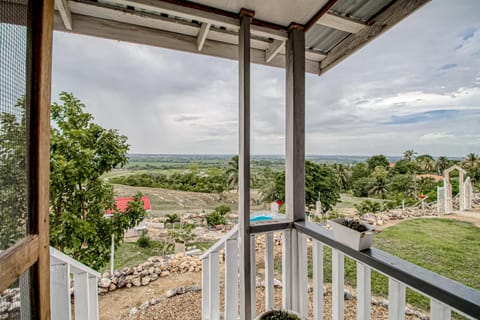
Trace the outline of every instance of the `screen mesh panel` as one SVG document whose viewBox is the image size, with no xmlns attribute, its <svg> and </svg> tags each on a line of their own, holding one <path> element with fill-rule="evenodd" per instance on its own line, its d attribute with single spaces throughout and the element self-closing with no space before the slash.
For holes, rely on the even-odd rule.
<svg viewBox="0 0 480 320">
<path fill-rule="evenodd" d="M 0 0 L 0 252 L 15 244 L 26 235 L 27 225 L 28 198 L 27 193 L 27 157 L 26 106 L 27 68 L 27 29 L 28 9 L 26 0 Z"/>
<path fill-rule="evenodd" d="M 7 289 L 0 293 L 0 319 L 16 320 L 25 319 L 31 319 L 30 299 L 31 287 L 30 274 L 31 270 L 28 270 L 22 274 L 18 280 Z"/>
</svg>

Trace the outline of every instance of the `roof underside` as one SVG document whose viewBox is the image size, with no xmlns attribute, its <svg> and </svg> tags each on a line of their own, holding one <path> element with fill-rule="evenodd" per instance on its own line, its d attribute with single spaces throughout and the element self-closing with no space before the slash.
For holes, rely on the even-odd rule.
<svg viewBox="0 0 480 320">
<path fill-rule="evenodd" d="M 306 72 L 321 74 L 430 0 L 303 0 L 299 1 L 283 0 L 262 1 L 246 0 L 197 0 L 193 1 L 173 0 L 55 0 L 56 5 L 55 30 L 70 32 L 203 54 L 232 59 L 238 59 L 239 10 L 245 8 L 255 12 L 251 30 L 252 63 L 283 67 L 285 63 L 285 44 L 288 34 L 288 26 L 293 23 L 303 25 L 306 31 Z"/>
</svg>

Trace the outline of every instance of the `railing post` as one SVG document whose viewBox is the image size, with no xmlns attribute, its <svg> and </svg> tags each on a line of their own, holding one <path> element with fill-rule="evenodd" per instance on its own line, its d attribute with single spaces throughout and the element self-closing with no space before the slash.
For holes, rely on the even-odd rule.
<svg viewBox="0 0 480 320">
<path fill-rule="evenodd" d="M 371 313 L 371 269 L 367 266 L 362 263 L 357 262 L 357 320 L 363 320 L 370 319 Z"/>
<path fill-rule="evenodd" d="M 265 291 L 265 310 L 271 310 L 274 306 L 274 236 L 273 232 L 265 233 L 265 275 L 264 279 Z"/>
<path fill-rule="evenodd" d="M 430 319 L 435 320 L 450 320 L 451 318 L 451 309 L 446 305 L 432 298 L 430 302 Z"/>
<path fill-rule="evenodd" d="M 70 283 L 70 268 L 68 264 L 51 257 L 50 274 L 51 296 L 50 302 L 51 304 L 51 319 L 56 320 L 71 320 L 71 312 L 70 293 L 69 289 Z"/>
<path fill-rule="evenodd" d="M 324 280 L 323 273 L 323 244 L 316 240 L 313 240 L 312 254 L 313 266 L 313 314 L 314 320 L 323 320 L 324 307 L 323 284 Z"/>
<path fill-rule="evenodd" d="M 208 319 L 210 313 L 209 308 L 209 299 L 210 293 L 209 295 L 210 289 L 209 274 L 210 270 L 209 266 L 210 264 L 209 257 L 208 255 L 202 259 L 202 319 Z"/>
<path fill-rule="evenodd" d="M 209 320 L 216 320 L 220 318 L 219 305 L 220 292 L 219 291 L 219 251 L 209 253 L 209 256 L 209 306 Z"/>
<path fill-rule="evenodd" d="M 251 234 L 253 235 L 250 235 L 250 262 L 251 278 L 250 276 L 251 288 L 250 298 L 251 308 L 251 319 L 254 319 L 256 316 L 256 251 L 256 238 L 255 234 Z"/>
<path fill-rule="evenodd" d="M 332 320 L 344 320 L 344 255 L 336 249 L 332 249 Z"/>
<path fill-rule="evenodd" d="M 299 299 L 298 303 L 298 307 L 300 315 L 306 318 L 308 317 L 308 301 L 309 303 L 308 294 L 308 270 L 307 243 L 307 239 L 305 235 L 297 231 L 298 259 L 298 270 L 297 274 L 298 280 L 298 295 Z"/>
<path fill-rule="evenodd" d="M 406 290 L 405 285 L 397 281 L 392 278 L 389 278 L 389 293 L 388 291 L 389 302 L 388 313 L 389 315 L 388 320 L 400 320 L 405 319 L 405 297 L 406 299 L 405 290 Z"/>
<path fill-rule="evenodd" d="M 235 238 L 233 239 L 227 239 L 225 243 L 225 284 L 224 288 L 225 292 L 225 312 L 224 316 L 226 320 L 234 319 L 238 319 L 238 246 L 237 239 Z"/>
<path fill-rule="evenodd" d="M 282 244 L 282 309 L 292 310 L 292 260 L 290 256 L 292 252 L 291 245 L 292 229 L 283 231 L 282 237 L 283 235 Z"/>
<path fill-rule="evenodd" d="M 89 288 L 89 293 L 88 298 L 89 296 L 90 314 L 90 319 L 95 319 L 95 320 L 99 318 L 98 301 L 98 292 L 97 277 L 95 276 L 90 275 L 88 276 Z"/>
<path fill-rule="evenodd" d="M 74 274 L 74 287 L 75 309 L 75 319 L 90 319 L 90 302 L 88 297 L 89 291 L 89 286 L 88 275 L 85 271 L 80 273 L 76 272 Z"/>
</svg>

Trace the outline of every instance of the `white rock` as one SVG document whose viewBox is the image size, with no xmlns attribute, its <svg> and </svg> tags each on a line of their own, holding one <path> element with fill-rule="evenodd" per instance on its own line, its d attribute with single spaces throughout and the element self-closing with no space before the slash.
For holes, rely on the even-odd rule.
<svg viewBox="0 0 480 320">
<path fill-rule="evenodd" d="M 111 284 L 111 280 L 108 278 L 102 278 L 99 283 L 99 287 L 104 288 L 109 288 L 110 284 Z"/>
</svg>

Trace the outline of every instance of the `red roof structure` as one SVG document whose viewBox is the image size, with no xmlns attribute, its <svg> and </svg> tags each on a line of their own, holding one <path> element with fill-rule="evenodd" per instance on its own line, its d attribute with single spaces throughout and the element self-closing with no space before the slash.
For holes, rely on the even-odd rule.
<svg viewBox="0 0 480 320">
<path fill-rule="evenodd" d="M 121 198 L 115 198 L 115 200 L 118 211 L 123 213 L 126 212 L 128 205 L 129 202 L 134 200 L 134 198 L 132 197 L 123 197 Z M 141 197 L 141 201 L 143 202 L 145 211 L 151 211 L 151 205 L 149 197 L 146 195 Z M 112 214 L 112 209 L 111 211 L 110 209 L 105 211 L 104 215 L 108 216 Z"/>
</svg>

